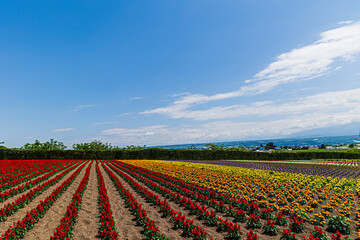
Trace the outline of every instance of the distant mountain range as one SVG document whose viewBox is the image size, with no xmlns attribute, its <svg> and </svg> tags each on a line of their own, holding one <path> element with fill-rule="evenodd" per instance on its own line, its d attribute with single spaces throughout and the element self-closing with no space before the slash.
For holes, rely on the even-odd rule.
<svg viewBox="0 0 360 240">
<path fill-rule="evenodd" d="M 319 145 L 323 144 L 328 145 L 360 144 L 360 139 L 359 135 L 352 135 L 350 136 L 332 136 L 304 138 L 295 138 L 273 139 L 260 140 L 242 141 L 236 141 L 216 142 L 212 142 L 213 144 L 222 145 L 225 147 L 230 147 L 234 146 L 236 147 L 240 146 L 249 147 L 256 147 L 262 144 L 264 145 L 269 142 L 273 142 L 276 146 L 300 146 Z M 196 144 L 183 144 L 175 145 L 157 146 L 162 148 L 171 149 L 185 149 L 193 145 L 199 149 L 204 149 L 208 143 L 198 143 Z"/>
</svg>

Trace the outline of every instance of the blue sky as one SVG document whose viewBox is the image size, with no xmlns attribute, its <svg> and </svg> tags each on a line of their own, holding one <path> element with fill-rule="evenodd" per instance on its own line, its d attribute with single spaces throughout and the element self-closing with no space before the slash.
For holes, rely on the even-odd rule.
<svg viewBox="0 0 360 240">
<path fill-rule="evenodd" d="M 0 2 L 0 110 L 1 114 L 0 141 L 5 141 L 5 146 L 18 147 L 35 140 L 46 141 L 51 138 L 63 142 L 70 147 L 75 143 L 99 140 L 121 146 L 132 145 L 161 145 L 220 141 L 292 137 L 314 131 L 327 135 L 332 135 L 325 129 L 340 129 L 352 125 L 356 135 L 360 126 L 360 1 L 288 1 L 284 0 L 190 1 L 18 1 Z"/>
</svg>

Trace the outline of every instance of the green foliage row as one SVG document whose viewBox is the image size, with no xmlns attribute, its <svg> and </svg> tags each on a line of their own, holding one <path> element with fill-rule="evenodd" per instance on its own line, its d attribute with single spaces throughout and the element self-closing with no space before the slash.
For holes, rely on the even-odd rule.
<svg viewBox="0 0 360 240">
<path fill-rule="evenodd" d="M 31 143 L 27 143 L 20 149 L 36 150 L 34 149 L 49 150 L 63 150 L 67 148 L 64 144 L 64 143 L 54 140 L 55 139 L 50 139 L 50 141 L 42 143 L 38 140 L 34 140 L 36 141 L 32 144 Z"/>
<path fill-rule="evenodd" d="M 143 149 L 126 149 L 106 151 L 66 150 L 49 150 L 7 149 L 0 149 L 0 159 L 147 159 L 170 160 L 299 160 L 322 159 L 360 159 L 360 153 L 342 152 L 314 152 L 310 151 L 298 152 L 291 152 L 275 151 L 270 153 L 264 152 L 241 151 L 237 150 L 190 150 L 168 149 L 151 148 Z"/>
</svg>

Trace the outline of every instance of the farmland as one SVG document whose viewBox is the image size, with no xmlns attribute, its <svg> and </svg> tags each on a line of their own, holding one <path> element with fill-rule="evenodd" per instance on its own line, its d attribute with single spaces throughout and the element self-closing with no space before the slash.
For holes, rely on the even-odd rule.
<svg viewBox="0 0 360 240">
<path fill-rule="evenodd" d="M 171 239 L 317 239 L 358 239 L 360 222 L 359 196 L 360 190 L 359 167 L 357 161 L 204 161 L 116 160 L 109 161 L 99 160 L 5 160 L 0 162 L 0 223 L 1 239 Z"/>
</svg>

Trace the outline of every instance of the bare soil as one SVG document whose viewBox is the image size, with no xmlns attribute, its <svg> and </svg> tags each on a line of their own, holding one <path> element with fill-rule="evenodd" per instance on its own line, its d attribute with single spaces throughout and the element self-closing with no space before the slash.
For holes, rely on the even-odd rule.
<svg viewBox="0 0 360 240">
<path fill-rule="evenodd" d="M 70 171 L 66 176 L 57 183 L 49 188 L 41 194 L 34 199 L 33 200 L 33 201 L 28 204 L 13 215 L 8 217 L 6 221 L 4 222 L 0 222 L 0 233 L 3 234 L 9 227 L 11 225 L 15 222 L 22 219 L 24 217 L 25 217 L 26 213 L 29 212 L 38 205 L 41 201 L 45 200 L 47 196 L 48 196 L 69 177 L 71 176 L 71 174 L 77 169 Z M 20 196 L 16 196 L 16 198 L 12 200 L 14 201 Z M 54 178 L 58 175 L 56 175 L 51 178 Z"/>
<path fill-rule="evenodd" d="M 98 185 L 96 173 L 96 164 L 94 160 L 90 172 L 89 180 L 85 191 L 83 195 L 81 208 L 78 213 L 78 220 L 74 227 L 73 233 L 74 235 L 73 239 L 77 240 L 96 239 L 97 234 L 98 232 L 98 228 L 100 224 L 100 216 L 98 204 L 97 205 L 99 195 L 98 190 Z"/>
<path fill-rule="evenodd" d="M 147 210 L 147 214 L 150 219 L 154 220 L 156 224 L 159 228 L 160 232 L 165 234 L 171 239 L 183 239 L 185 238 L 181 237 L 182 231 L 178 229 L 179 230 L 174 230 L 172 225 L 173 224 L 169 222 L 167 218 L 163 218 L 161 213 L 151 204 L 146 202 L 142 197 L 142 196 L 133 190 L 130 185 L 115 173 L 114 173 L 118 178 L 126 189 L 130 191 L 130 192 L 143 207 Z M 138 238 L 132 238 L 129 237 L 125 239 L 140 239 Z M 120 239 L 122 239 L 121 235 L 120 234 Z M 128 211 L 128 216 L 130 212 Z"/>
<path fill-rule="evenodd" d="M 43 218 L 39 220 L 39 222 L 35 225 L 33 229 L 29 230 L 25 236 L 24 239 L 34 240 L 37 239 L 41 240 L 46 239 L 50 239 L 56 229 L 57 226 L 59 226 L 61 218 L 63 218 L 67 210 L 67 206 L 71 203 L 73 196 L 85 174 L 88 163 L 81 171 L 80 173 L 64 193 L 61 195 L 47 212 Z M 71 175 L 67 175 L 68 177 Z"/>
<path fill-rule="evenodd" d="M 134 218 L 128 208 L 125 207 L 125 200 L 121 196 L 115 187 L 114 183 L 113 183 L 108 175 L 103 168 L 99 164 L 100 170 L 103 176 L 109 199 L 112 211 L 113 211 L 113 217 L 115 221 L 116 230 L 118 231 L 119 235 L 119 239 L 141 239 L 143 238 L 141 234 L 142 227 L 136 225 Z"/>
</svg>

